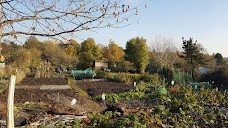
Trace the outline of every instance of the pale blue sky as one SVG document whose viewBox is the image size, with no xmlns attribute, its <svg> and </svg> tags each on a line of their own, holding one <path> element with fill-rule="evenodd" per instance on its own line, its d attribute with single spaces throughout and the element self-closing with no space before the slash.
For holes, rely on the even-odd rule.
<svg viewBox="0 0 228 128">
<path fill-rule="evenodd" d="M 96 43 L 107 45 L 110 38 L 116 42 L 119 46 L 125 47 L 126 42 L 131 38 L 138 36 L 142 36 L 147 39 L 149 45 L 154 38 L 159 35 L 164 35 L 168 38 L 172 38 L 176 43 L 177 47 L 181 48 L 182 41 L 182 37 L 188 38 L 192 37 L 200 43 L 210 54 L 215 53 L 221 53 L 224 57 L 228 57 L 228 50 L 226 50 L 228 47 L 228 0 L 150 0 L 147 4 L 147 8 L 140 8 L 138 17 L 133 18 L 138 20 L 139 24 L 135 23 L 129 26 L 123 28 L 117 29 L 113 28 L 109 28 L 98 30 L 97 29 L 97 33 L 85 31 L 76 34 L 78 36 L 84 39 L 91 37 L 95 39 Z M 78 43 L 82 41 L 78 39 Z M 135 0 L 128 0 L 132 2 Z"/>
<path fill-rule="evenodd" d="M 110 39 L 114 40 L 118 45 L 124 48 L 128 40 L 137 36 L 143 37 L 147 39 L 148 46 L 149 46 L 156 36 L 163 35 L 168 38 L 172 38 L 177 46 L 175 47 L 181 48 L 182 42 L 182 37 L 189 40 L 189 37 L 192 37 L 200 43 L 207 50 L 209 54 L 216 53 L 221 53 L 224 57 L 228 57 L 228 39 L 228 0 L 148 0 L 146 9 L 144 5 L 139 8 L 139 15 L 132 17 L 131 21 L 138 21 L 129 26 L 122 28 L 111 28 L 97 29 L 96 32 L 82 31 L 74 34 L 82 39 L 75 39 L 80 43 L 84 40 L 90 37 L 95 39 L 96 43 L 99 44 L 108 45 Z M 129 2 L 133 6 L 142 1 L 140 0 L 125 0 L 125 2 Z M 40 36 L 38 39 L 43 40 Z"/>
</svg>

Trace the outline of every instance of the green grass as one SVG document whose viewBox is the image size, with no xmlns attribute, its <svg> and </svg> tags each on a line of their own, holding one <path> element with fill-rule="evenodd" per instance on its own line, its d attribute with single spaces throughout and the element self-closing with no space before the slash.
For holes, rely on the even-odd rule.
<svg viewBox="0 0 228 128">
<path fill-rule="evenodd" d="M 76 85 L 76 80 L 72 79 L 68 79 L 68 82 L 71 87 L 74 91 L 79 93 L 79 95 L 86 97 L 90 97 L 88 94 L 77 86 Z"/>
<path fill-rule="evenodd" d="M 0 83 L 0 93 L 1 93 L 7 88 L 8 80 L 2 80 Z"/>
</svg>

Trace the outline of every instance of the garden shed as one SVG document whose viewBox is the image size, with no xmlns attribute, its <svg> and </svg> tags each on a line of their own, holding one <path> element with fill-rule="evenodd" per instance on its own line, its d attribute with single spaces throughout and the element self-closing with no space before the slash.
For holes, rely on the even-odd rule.
<svg viewBox="0 0 228 128">
<path fill-rule="evenodd" d="M 95 70 L 106 69 L 108 68 L 108 63 L 103 61 L 95 61 L 94 65 L 95 69 Z"/>
</svg>

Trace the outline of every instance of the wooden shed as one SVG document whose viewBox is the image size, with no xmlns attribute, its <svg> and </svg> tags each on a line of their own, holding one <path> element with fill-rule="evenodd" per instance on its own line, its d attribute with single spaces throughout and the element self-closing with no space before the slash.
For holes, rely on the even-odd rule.
<svg viewBox="0 0 228 128">
<path fill-rule="evenodd" d="M 108 63 L 103 61 L 95 61 L 94 66 L 96 71 L 97 70 L 104 69 L 108 69 Z"/>
</svg>

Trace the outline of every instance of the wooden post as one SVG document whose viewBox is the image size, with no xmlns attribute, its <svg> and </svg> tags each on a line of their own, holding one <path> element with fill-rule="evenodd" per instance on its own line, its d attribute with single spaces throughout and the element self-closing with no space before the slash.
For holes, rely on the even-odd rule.
<svg viewBox="0 0 228 128">
<path fill-rule="evenodd" d="M 7 118 L 6 122 L 7 124 L 7 128 L 14 128 L 14 97 L 15 85 L 16 77 L 15 75 L 11 75 L 8 87 L 8 91 L 7 102 L 7 113 L 6 118 Z"/>
<path fill-rule="evenodd" d="M 57 100 L 59 104 L 59 100 L 60 96 L 59 98 L 60 92 L 56 93 L 58 94 L 58 97 Z"/>
<path fill-rule="evenodd" d="M 105 108 L 106 107 L 105 98 L 105 93 L 102 94 L 102 99 L 104 103 Z"/>
</svg>

